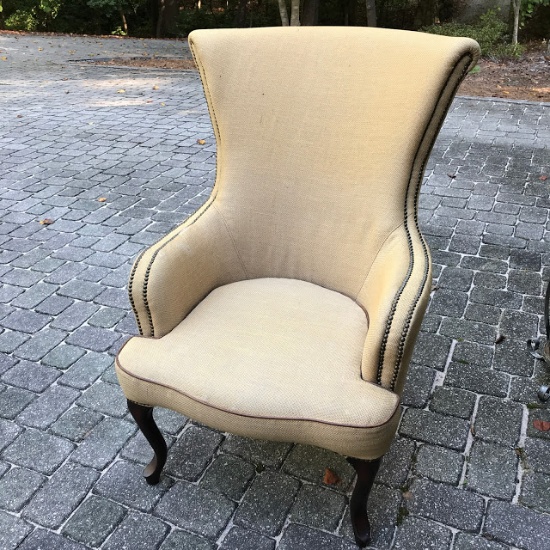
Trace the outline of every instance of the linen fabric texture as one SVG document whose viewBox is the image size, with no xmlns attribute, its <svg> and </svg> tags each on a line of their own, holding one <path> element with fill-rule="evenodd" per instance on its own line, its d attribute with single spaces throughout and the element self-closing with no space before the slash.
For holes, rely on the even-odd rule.
<svg viewBox="0 0 550 550">
<path fill-rule="evenodd" d="M 126 397 L 139 403 L 170 408 L 215 428 L 249 437 L 313 444 L 356 458 L 377 459 L 389 449 L 399 418 L 399 397 L 431 287 L 431 266 L 428 248 L 417 226 L 418 195 L 425 163 L 460 81 L 476 61 L 480 51 L 474 40 L 383 29 L 294 27 L 290 28 L 207 30 L 190 33 L 189 42 L 202 80 L 217 142 L 217 177 L 210 199 L 192 217 L 137 258 L 128 290 L 141 335 L 128 341 L 116 359 L 117 374 Z"/>
</svg>

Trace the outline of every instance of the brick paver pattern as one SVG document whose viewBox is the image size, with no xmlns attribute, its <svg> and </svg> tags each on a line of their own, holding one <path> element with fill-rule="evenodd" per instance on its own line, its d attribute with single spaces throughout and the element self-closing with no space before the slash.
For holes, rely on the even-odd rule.
<svg viewBox="0 0 550 550">
<path fill-rule="evenodd" d="M 172 449 L 161 484 L 147 487 L 140 473 L 151 451 L 131 420 L 113 370 L 113 356 L 128 337 L 137 332 L 125 290 L 133 257 L 191 214 L 209 195 L 215 172 L 215 143 L 197 73 L 95 66 L 82 60 L 127 55 L 189 56 L 184 42 L 0 35 L 0 452 L 0 546 L 3 550 L 41 548 L 244 550 L 353 549 L 347 506 L 354 475 L 342 456 L 309 447 L 253 441 L 210 430 L 168 410 L 155 413 Z M 543 288 L 550 275 L 550 179 L 550 105 L 457 98 L 431 155 L 420 202 L 420 220 L 434 258 L 434 290 L 410 368 L 399 434 L 382 468 L 370 502 L 375 548 L 476 550 L 547 549 L 550 529 L 550 433 L 533 428 L 533 419 L 550 421 L 550 409 L 536 401 L 536 388 L 550 379 L 548 367 L 529 356 L 524 341 L 542 331 Z M 336 486 L 324 486 L 321 477 L 328 466 L 342 478 Z"/>
</svg>

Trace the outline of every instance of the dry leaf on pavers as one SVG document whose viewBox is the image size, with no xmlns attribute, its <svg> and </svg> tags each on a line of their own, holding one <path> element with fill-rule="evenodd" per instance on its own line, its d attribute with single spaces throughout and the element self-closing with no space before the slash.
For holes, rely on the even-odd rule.
<svg viewBox="0 0 550 550">
<path fill-rule="evenodd" d="M 39 223 L 42 225 L 50 225 L 54 223 L 54 220 L 53 220 L 49 218 L 41 219 Z"/>
<path fill-rule="evenodd" d="M 163 101 L 162 103 L 161 101 L 160 106 L 164 107 L 166 105 Z"/>
<path fill-rule="evenodd" d="M 154 90 L 158 90 L 160 88 L 156 85 L 155 85 L 151 88 Z"/>
<path fill-rule="evenodd" d="M 125 89 L 121 89 L 117 90 L 117 93 L 121 94 L 125 93 Z"/>
<path fill-rule="evenodd" d="M 43 51 L 43 48 L 38 48 L 38 51 Z"/>
<path fill-rule="evenodd" d="M 548 178 L 548 176 L 546 175 L 541 175 L 539 178 L 540 181 L 546 181 Z"/>
<path fill-rule="evenodd" d="M 15 118 L 23 118 L 23 115 L 19 114 L 15 116 L 17 117 Z"/>
<path fill-rule="evenodd" d="M 402 495 L 404 499 L 409 500 L 413 497 L 411 496 L 413 496 L 411 491 L 405 491 Z"/>
<path fill-rule="evenodd" d="M 506 338 L 503 334 L 497 334 L 497 336 L 495 340 L 495 344 L 499 344 L 503 342 Z"/>
<path fill-rule="evenodd" d="M 436 291 L 440 288 L 439 287 L 437 284 L 434 284 L 433 286 L 432 284 L 431 291 Z"/>
<path fill-rule="evenodd" d="M 548 421 L 538 420 L 534 420 L 533 422 L 533 426 L 536 430 L 543 431 L 543 432 L 550 431 L 550 422 Z"/>
<path fill-rule="evenodd" d="M 448 174 L 447 174 L 449 178 L 454 179 L 456 178 L 456 174 L 452 174 L 450 173 Z"/>
<path fill-rule="evenodd" d="M 101 197 L 97 199 L 99 203 L 100 202 L 106 202 L 107 199 L 105 197 Z"/>
<path fill-rule="evenodd" d="M 341 478 L 332 470 L 326 467 L 323 478 L 323 483 L 327 485 L 334 485 L 338 484 L 341 480 Z"/>
<path fill-rule="evenodd" d="M 0 59 L 3 61 L 7 61 L 7 57 L 6 56 L 2 56 Z"/>
<path fill-rule="evenodd" d="M 206 142 L 206 140 L 202 139 L 198 139 L 197 142 L 197 144 L 202 145 L 204 145 Z"/>
</svg>

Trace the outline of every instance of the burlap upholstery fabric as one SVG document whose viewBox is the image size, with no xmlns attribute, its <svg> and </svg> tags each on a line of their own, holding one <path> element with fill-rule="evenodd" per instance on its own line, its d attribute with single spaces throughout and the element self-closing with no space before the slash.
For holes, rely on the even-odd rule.
<svg viewBox="0 0 550 550">
<path fill-rule="evenodd" d="M 132 340 L 120 353 L 117 368 L 123 390 L 130 399 L 143 403 L 170 407 L 218 428 L 255 437 L 312 443 L 360 458 L 377 458 L 388 448 L 397 423 L 396 395 L 402 391 L 406 369 L 430 292 L 431 274 L 429 253 L 416 221 L 418 194 L 425 162 L 457 87 L 468 68 L 475 63 L 479 51 L 475 41 L 394 30 L 326 27 L 195 31 L 188 38 L 201 75 L 217 141 L 217 180 L 209 201 L 195 215 L 139 257 L 131 274 L 130 297 L 143 338 Z M 240 293 L 249 310 L 254 311 L 243 282 L 262 280 L 260 303 L 278 292 L 280 279 L 292 280 L 286 300 L 307 282 L 325 296 L 325 291 L 343 296 L 355 307 L 348 310 L 350 324 L 357 311 L 363 312 L 367 329 L 361 338 L 354 337 L 350 355 L 332 363 L 333 372 L 346 372 L 353 364 L 357 382 L 369 389 L 350 395 L 336 384 L 330 395 L 303 395 L 303 400 L 291 403 L 296 372 L 314 373 L 315 354 L 292 355 L 267 341 L 261 356 L 287 385 L 289 418 L 279 418 L 277 404 L 283 391 L 258 393 L 252 403 L 229 406 L 219 394 L 206 398 L 190 393 L 184 376 L 176 375 L 178 354 L 189 319 L 205 309 L 225 320 L 214 332 L 205 319 L 202 328 L 208 340 L 224 342 L 240 318 L 221 305 L 225 292 Z M 261 363 L 254 366 L 258 380 L 249 381 L 253 368 L 245 361 L 234 364 L 235 384 L 245 386 L 274 380 Z M 315 331 L 306 323 L 297 332 L 305 349 L 316 348 Z M 357 408 L 364 421 L 344 415 L 348 400 L 356 406 L 362 399 L 376 404 L 377 414 L 370 405 Z M 321 411 L 323 398 L 329 404 L 341 399 L 340 408 Z M 224 353 L 207 368 L 224 370 Z M 270 329 L 275 333 L 289 321 L 282 318 Z M 316 375 L 323 378 L 330 369 L 326 364 Z M 196 369 L 205 368 L 204 356 Z M 138 357 L 149 357 L 147 366 Z"/>
</svg>

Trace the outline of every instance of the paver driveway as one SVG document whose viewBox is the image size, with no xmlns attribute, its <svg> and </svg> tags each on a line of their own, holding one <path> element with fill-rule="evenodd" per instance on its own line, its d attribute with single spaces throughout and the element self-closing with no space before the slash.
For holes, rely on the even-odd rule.
<svg viewBox="0 0 550 550">
<path fill-rule="evenodd" d="M 126 295 L 126 283 L 133 256 L 175 226 L 207 198 L 214 174 L 215 146 L 198 76 L 194 73 L 101 67 L 74 60 L 139 54 L 188 55 L 182 42 L 0 35 L 0 84 L 0 549 L 72 549 L 87 547 L 109 549 L 353 549 L 346 504 L 353 473 L 340 456 L 308 447 L 255 442 L 215 432 L 167 411 L 159 411 L 158 421 L 173 447 L 162 484 L 148 488 L 139 473 L 150 452 L 129 418 L 112 368 L 113 356 L 127 336 L 137 332 Z M 548 368 L 529 357 L 523 342 L 541 329 L 543 280 L 548 280 L 550 261 L 548 222 L 550 175 L 550 106 L 457 98 L 431 156 L 420 204 L 420 218 L 432 250 L 437 283 L 410 370 L 400 434 L 386 459 L 371 500 L 376 548 L 501 550 L 505 548 L 548 549 L 550 544 L 550 433 L 534 429 L 533 419 L 550 420 L 550 411 L 536 402 L 537 383 L 550 379 Z M 334 469 L 343 480 L 334 487 L 322 486 L 325 467 Z M 507 338 L 495 346 L 497 333 Z"/>
</svg>

